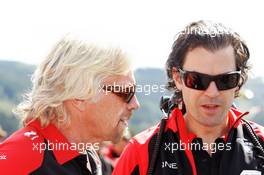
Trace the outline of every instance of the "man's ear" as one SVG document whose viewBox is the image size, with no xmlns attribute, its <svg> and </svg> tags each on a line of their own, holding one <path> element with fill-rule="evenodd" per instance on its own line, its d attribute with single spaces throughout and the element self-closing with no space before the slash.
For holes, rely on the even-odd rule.
<svg viewBox="0 0 264 175">
<path fill-rule="evenodd" d="M 181 79 L 179 71 L 174 67 L 172 69 L 172 77 L 178 90 L 180 90 L 181 92 L 183 84 Z"/>
</svg>

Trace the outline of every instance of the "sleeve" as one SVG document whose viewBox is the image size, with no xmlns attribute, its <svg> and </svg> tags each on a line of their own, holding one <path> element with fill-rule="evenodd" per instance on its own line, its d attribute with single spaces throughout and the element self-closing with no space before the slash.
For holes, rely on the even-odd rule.
<svg viewBox="0 0 264 175">
<path fill-rule="evenodd" d="M 116 165 L 112 174 L 113 175 L 140 175 L 139 170 L 139 164 L 138 157 L 141 155 L 138 155 L 138 154 L 135 143 L 131 142 L 126 146 L 126 147 L 119 160 Z"/>
<path fill-rule="evenodd" d="M 42 143 L 43 143 L 43 138 L 39 137 L 33 140 L 24 136 L 24 134 L 25 130 L 21 130 L 8 138 L 2 143 L 0 145 L 0 174 L 7 175 L 27 175 L 34 170 L 41 166 L 42 161 L 44 156 L 44 152 L 39 150 L 34 149 L 38 146 Z"/>
</svg>

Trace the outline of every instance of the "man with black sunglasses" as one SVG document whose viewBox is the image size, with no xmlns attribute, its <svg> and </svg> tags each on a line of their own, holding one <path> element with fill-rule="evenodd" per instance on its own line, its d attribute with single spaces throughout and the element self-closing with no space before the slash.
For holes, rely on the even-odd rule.
<svg viewBox="0 0 264 175">
<path fill-rule="evenodd" d="M 147 174 L 202 175 L 259 175 L 264 173 L 264 128 L 257 124 L 241 118 L 249 113 L 242 113 L 237 109 L 232 107 L 233 100 L 237 97 L 240 89 L 247 79 L 249 52 L 248 48 L 239 35 L 223 25 L 224 24 L 202 21 L 190 23 L 183 31 L 181 31 L 177 36 L 166 64 L 166 68 L 168 79 L 168 89 L 173 92 L 173 96 L 168 100 L 162 103 L 161 108 L 164 113 L 164 117 L 158 125 L 139 134 L 132 139 L 120 159 L 114 171 L 113 175 L 143 175 Z"/>
</svg>

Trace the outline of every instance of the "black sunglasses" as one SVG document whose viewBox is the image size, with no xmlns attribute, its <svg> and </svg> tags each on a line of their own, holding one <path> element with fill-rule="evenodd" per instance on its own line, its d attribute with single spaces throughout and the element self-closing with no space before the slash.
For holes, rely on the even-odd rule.
<svg viewBox="0 0 264 175">
<path fill-rule="evenodd" d="M 135 91 L 136 87 L 135 85 L 127 87 L 128 88 L 122 88 L 122 86 L 109 86 L 105 85 L 107 86 L 103 86 L 102 90 L 103 89 L 106 91 L 111 92 L 120 97 L 123 98 L 126 103 L 130 103 L 130 102 L 134 96 L 135 95 Z"/>
<path fill-rule="evenodd" d="M 186 71 L 179 68 L 178 69 L 179 71 L 186 87 L 193 89 L 200 90 L 206 90 L 211 82 L 214 81 L 219 91 L 220 90 L 226 90 L 234 88 L 238 85 L 240 79 L 241 71 L 234 71 L 222 74 L 216 75 L 210 75 L 192 71 Z"/>
</svg>

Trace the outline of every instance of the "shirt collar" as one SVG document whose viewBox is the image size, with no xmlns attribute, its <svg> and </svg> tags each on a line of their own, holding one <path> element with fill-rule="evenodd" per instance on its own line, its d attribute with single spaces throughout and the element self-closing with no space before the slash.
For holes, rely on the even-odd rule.
<svg viewBox="0 0 264 175">
<path fill-rule="evenodd" d="M 180 135 L 180 138 L 187 141 L 191 141 L 196 137 L 197 137 L 194 133 L 188 132 L 188 131 L 185 124 L 184 118 L 181 111 L 177 108 L 175 108 L 171 113 L 171 114 L 167 122 L 165 130 L 166 132 L 169 128 L 170 129 L 175 133 L 178 131 Z M 229 132 L 231 128 L 237 128 L 238 126 L 241 122 L 241 117 L 239 117 L 248 113 L 242 113 L 236 109 L 235 108 L 231 108 L 228 113 L 227 115 L 228 119 L 228 130 Z M 227 133 L 220 138 L 222 138 L 226 141 L 228 133 Z"/>
<path fill-rule="evenodd" d="M 32 127 L 36 129 L 41 136 L 43 136 L 43 138 L 47 140 L 48 143 L 54 147 L 54 149 L 52 150 L 58 163 L 63 164 L 68 161 L 80 155 L 78 151 L 75 149 L 70 149 L 72 148 L 76 148 L 76 145 L 75 147 L 71 147 L 71 145 L 65 137 L 53 124 L 49 124 L 49 125 L 45 127 L 41 127 L 39 120 L 34 120 L 28 124 L 28 127 Z"/>
</svg>

